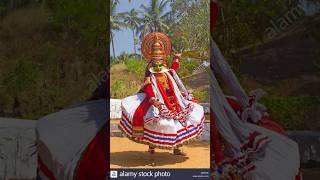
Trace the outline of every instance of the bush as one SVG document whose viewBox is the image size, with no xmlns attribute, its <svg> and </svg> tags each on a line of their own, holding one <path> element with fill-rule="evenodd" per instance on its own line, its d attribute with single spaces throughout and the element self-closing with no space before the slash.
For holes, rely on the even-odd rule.
<svg viewBox="0 0 320 180">
<path fill-rule="evenodd" d="M 194 90 L 192 93 L 195 99 L 199 101 L 200 102 L 209 102 L 209 92 L 207 91 L 202 91 Z"/>
<path fill-rule="evenodd" d="M 70 35 L 79 36 L 83 39 L 98 44 L 105 44 L 107 41 L 107 36 L 108 32 L 106 22 L 106 11 L 108 3 L 104 0 L 90 1 L 66 0 L 46 0 L 47 5 L 53 12 L 52 16 L 50 20 L 52 26 L 56 29 L 64 32 L 68 32 Z"/>
<path fill-rule="evenodd" d="M 145 62 L 144 60 L 129 58 L 131 59 L 128 59 L 125 63 L 129 71 L 133 73 L 138 77 L 144 77 L 145 70 L 146 68 Z"/>
<path fill-rule="evenodd" d="M 14 70 L 11 72 L 9 74 L 3 81 L 3 85 L 7 88 L 6 91 L 10 94 L 14 96 L 20 93 L 29 88 L 39 79 L 40 72 L 39 70 L 39 66 L 31 63 L 27 61 L 28 62 L 23 61 L 19 61 Z"/>
<path fill-rule="evenodd" d="M 262 99 L 262 103 L 267 107 L 269 112 L 274 119 L 278 121 L 283 125 L 284 125 L 286 129 L 291 130 L 301 130 L 305 128 L 305 124 L 304 122 L 310 113 L 316 110 L 320 103 L 320 97 L 305 96 L 295 97 L 286 97 L 270 96 Z"/>
<path fill-rule="evenodd" d="M 125 89 L 126 85 L 124 81 L 122 80 L 119 80 L 115 81 L 115 82 L 111 84 L 111 91 L 110 91 L 112 95 L 111 97 L 121 97 L 121 94 L 120 94 L 123 89 Z"/>
<path fill-rule="evenodd" d="M 178 73 L 180 77 L 184 77 L 192 75 L 195 70 L 201 65 L 201 61 L 192 59 L 185 58 L 181 58 L 180 61 L 180 66 L 177 72 Z M 169 62 L 168 64 L 170 67 L 171 63 L 171 62 Z"/>
</svg>

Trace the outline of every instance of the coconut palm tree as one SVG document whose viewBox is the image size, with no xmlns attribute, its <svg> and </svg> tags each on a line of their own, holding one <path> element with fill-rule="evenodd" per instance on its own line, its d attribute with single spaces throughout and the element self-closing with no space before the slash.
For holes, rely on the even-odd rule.
<svg viewBox="0 0 320 180">
<path fill-rule="evenodd" d="M 132 31 L 134 46 L 134 52 L 136 55 L 136 45 L 135 30 L 140 26 L 141 20 L 138 15 L 138 13 L 135 9 L 131 9 L 129 12 L 125 13 L 124 18 L 123 16 L 124 22 L 128 25 L 126 26 L 132 30 Z"/>
<path fill-rule="evenodd" d="M 119 3 L 119 0 L 111 0 L 110 7 L 110 15 L 111 13 L 110 20 L 110 28 L 111 30 L 110 35 L 112 46 L 114 59 L 115 59 L 115 55 L 114 38 L 114 32 L 117 31 L 121 30 L 121 28 L 126 27 L 125 23 L 122 20 L 124 13 L 117 13 L 116 11 L 116 7 Z"/>
<path fill-rule="evenodd" d="M 137 33 L 140 33 L 140 38 L 144 36 L 146 33 L 151 32 L 156 32 L 154 31 L 162 32 L 166 30 L 169 28 L 165 21 L 170 15 L 170 12 L 165 12 L 166 7 L 170 1 L 168 0 L 151 0 L 148 6 L 142 5 L 141 6 L 142 12 L 141 10 L 142 16 L 141 20 L 142 20 L 141 26 L 137 29 Z"/>
</svg>

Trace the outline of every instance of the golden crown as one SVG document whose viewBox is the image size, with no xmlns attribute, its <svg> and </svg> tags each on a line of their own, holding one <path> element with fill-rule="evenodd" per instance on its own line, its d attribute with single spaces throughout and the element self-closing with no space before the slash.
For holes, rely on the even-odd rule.
<svg viewBox="0 0 320 180">
<path fill-rule="evenodd" d="M 154 33 L 150 33 L 144 37 L 142 42 L 141 45 L 141 50 L 143 55 L 147 61 L 151 60 L 152 59 L 160 59 L 165 60 L 168 55 L 170 54 L 171 48 L 171 44 L 169 39 L 165 34 L 158 32 L 152 32 Z"/>
</svg>

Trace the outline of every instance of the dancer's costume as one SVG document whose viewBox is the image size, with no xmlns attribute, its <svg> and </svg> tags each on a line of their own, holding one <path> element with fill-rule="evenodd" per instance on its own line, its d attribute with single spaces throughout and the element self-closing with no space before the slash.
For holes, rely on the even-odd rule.
<svg viewBox="0 0 320 180">
<path fill-rule="evenodd" d="M 299 161 L 299 150 L 297 144 L 286 136 L 285 132 L 281 126 L 273 121 L 266 112 L 266 108 L 257 102 L 260 97 L 265 93 L 261 90 L 252 91 L 248 96 L 241 86 L 233 72 L 214 41 L 212 39 L 211 44 L 211 63 L 212 73 L 210 73 L 211 97 L 211 108 L 214 118 L 212 122 L 216 125 L 218 131 L 223 140 L 224 148 L 219 147 L 223 150 L 224 160 L 220 156 L 221 154 L 216 150 L 214 151 L 216 156 L 215 161 L 219 172 L 223 171 L 230 180 L 234 174 L 240 175 L 241 179 L 258 180 L 293 180 L 301 179 L 301 175 L 299 171 L 300 162 Z M 217 80 L 216 75 L 219 75 L 226 84 L 233 94 L 234 98 L 229 98 L 225 96 Z M 217 12 L 217 4 L 212 1 L 211 10 L 214 10 L 212 17 L 216 18 Z M 216 130 L 212 128 L 212 133 Z M 217 144 L 213 142 L 213 147 Z M 212 139 L 218 139 L 216 136 Z"/>
<path fill-rule="evenodd" d="M 154 147 L 169 149 L 176 148 L 201 135 L 203 130 L 204 116 L 204 111 L 202 106 L 198 104 L 184 86 L 176 71 L 179 67 L 179 58 L 174 58 L 171 66 L 168 70 L 165 66 L 165 59 L 170 54 L 171 46 L 169 40 L 166 35 L 158 32 L 154 32 L 147 35 L 143 40 L 141 49 L 144 56 L 148 61 L 148 65 L 142 92 L 136 94 L 128 97 L 122 100 L 122 118 L 120 122 L 120 128 L 128 138 L 139 143 L 147 144 Z M 154 60 L 162 60 L 164 67 L 161 67 L 161 71 L 156 71 L 150 66 Z M 160 110 L 154 103 L 162 104 Z"/>
</svg>

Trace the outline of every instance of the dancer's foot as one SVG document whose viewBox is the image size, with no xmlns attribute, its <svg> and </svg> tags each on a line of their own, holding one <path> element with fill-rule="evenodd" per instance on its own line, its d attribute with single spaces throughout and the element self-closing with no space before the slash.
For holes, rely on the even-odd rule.
<svg viewBox="0 0 320 180">
<path fill-rule="evenodd" d="M 182 152 L 183 151 L 178 148 L 175 148 L 173 151 L 174 156 L 175 155 L 186 156 L 186 153 Z"/>
</svg>

